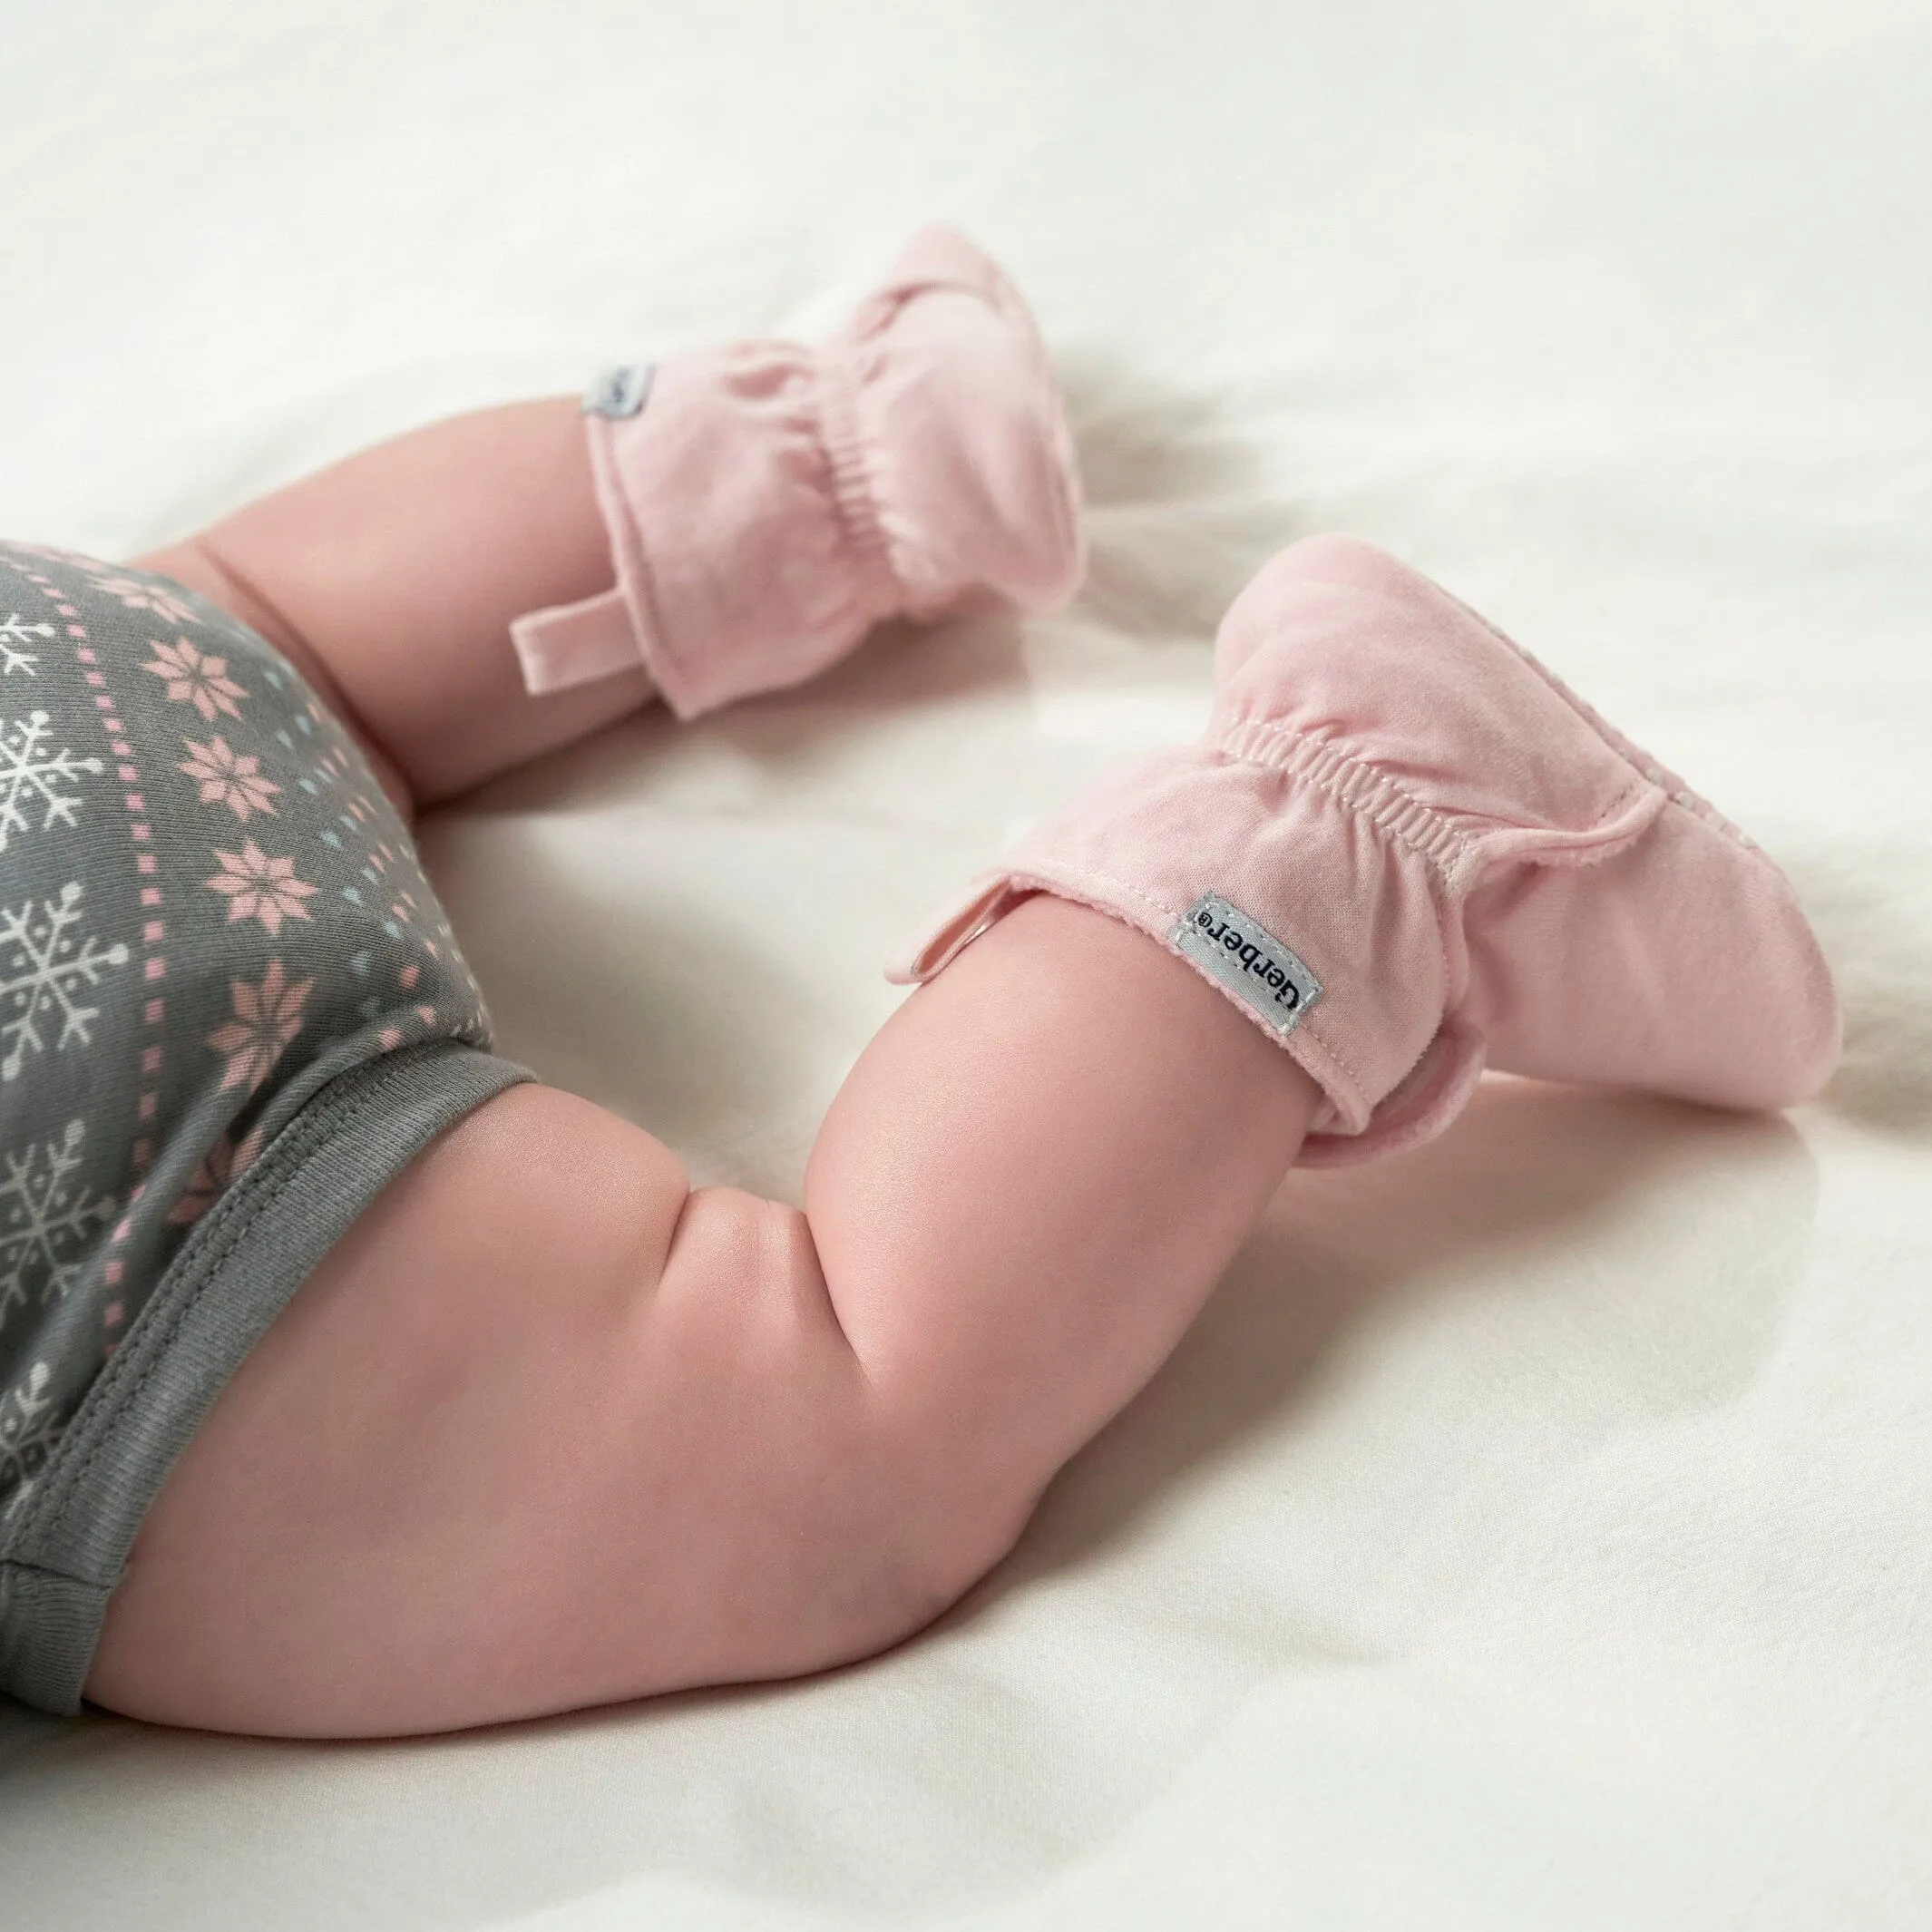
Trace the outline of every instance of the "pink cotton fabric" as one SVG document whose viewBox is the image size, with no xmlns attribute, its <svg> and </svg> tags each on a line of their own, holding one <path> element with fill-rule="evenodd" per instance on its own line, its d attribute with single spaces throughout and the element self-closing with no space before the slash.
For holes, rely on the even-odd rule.
<svg viewBox="0 0 1932 1932">
<path fill-rule="evenodd" d="M 630 418 L 586 418 L 598 499 L 610 535 L 618 590 L 584 604 L 530 614 L 512 628 L 529 688 L 548 691 L 641 661 L 676 715 L 688 719 L 749 694 L 795 685 L 828 668 L 886 617 L 928 618 L 967 608 L 1056 609 L 1072 595 L 1085 571 L 1076 456 L 1050 365 L 1025 303 L 995 265 L 963 237 L 932 229 L 912 241 L 886 283 L 822 349 L 768 340 L 672 357 L 657 366 L 645 407 Z"/>
<path fill-rule="evenodd" d="M 1751 842 L 1486 622 L 1420 574 L 1362 542 L 1327 536 L 1296 544 L 1268 564 L 1226 615 L 1216 647 L 1215 712 L 1204 742 L 1123 770 L 1020 842 L 892 977 L 924 981 L 1028 892 L 1045 889 L 1114 914 L 1172 947 L 1175 925 L 1205 892 L 1227 899 L 1312 969 L 1324 990 L 1282 1043 L 1323 1089 L 1329 1106 L 1301 1155 L 1311 1165 L 1357 1158 L 1431 1138 L 1460 1111 L 1485 1065 L 1537 1078 L 1640 1088 L 1720 1106 L 1781 1107 L 1818 1092 L 1839 1056 L 1840 1018 L 1830 971 L 1786 880 Z"/>
</svg>

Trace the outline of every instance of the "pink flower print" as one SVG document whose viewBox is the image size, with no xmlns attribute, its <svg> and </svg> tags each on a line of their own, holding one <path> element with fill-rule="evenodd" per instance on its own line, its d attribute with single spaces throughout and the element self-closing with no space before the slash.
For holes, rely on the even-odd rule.
<svg viewBox="0 0 1932 1932">
<path fill-rule="evenodd" d="M 96 589 L 117 598 L 129 610 L 151 611 L 161 623 L 177 626 L 195 621 L 193 610 L 185 600 L 161 585 L 124 575 L 96 576 Z"/>
<path fill-rule="evenodd" d="M 200 1162 L 183 1195 L 170 1211 L 166 1218 L 171 1225 L 189 1225 L 199 1219 L 226 1186 L 229 1179 L 233 1150 L 225 1135 L 220 1137 Z"/>
<path fill-rule="evenodd" d="M 300 1030 L 302 1009 L 315 981 L 309 979 L 288 986 L 281 961 L 272 960 L 259 987 L 238 980 L 229 983 L 233 1016 L 207 1039 L 206 1044 L 228 1059 L 220 1089 L 244 1086 L 251 1092 L 267 1078 L 286 1045 Z"/>
<path fill-rule="evenodd" d="M 192 737 L 181 740 L 194 756 L 178 768 L 201 785 L 201 802 L 207 805 L 225 805 L 245 822 L 251 812 L 266 812 L 272 817 L 275 806 L 268 802 L 283 788 L 261 776 L 261 760 L 231 750 L 219 731 L 205 744 L 196 744 Z"/>
<path fill-rule="evenodd" d="M 230 1184 L 247 1171 L 260 1151 L 261 1130 L 259 1125 L 239 1146 L 232 1144 L 226 1134 L 220 1136 L 198 1166 L 186 1192 L 166 1216 L 169 1224 L 190 1225 L 199 1219 Z"/>
<path fill-rule="evenodd" d="M 183 739 L 191 757 L 177 768 L 199 782 L 200 801 L 205 804 L 227 804 L 244 823 L 256 811 L 274 815 L 272 798 L 282 788 L 259 775 L 260 759 L 255 756 L 236 754 L 218 734 L 207 745 Z"/>
<path fill-rule="evenodd" d="M 141 668 L 166 680 L 169 701 L 190 701 L 205 720 L 211 721 L 218 712 L 239 718 L 241 714 L 234 700 L 246 697 L 245 688 L 227 676 L 227 659 L 201 652 L 185 638 L 178 638 L 172 645 L 150 639 L 150 647 L 156 656 Z"/>
<path fill-rule="evenodd" d="M 294 857 L 269 858 L 252 840 L 247 840 L 239 855 L 217 849 L 213 854 L 224 870 L 203 882 L 209 888 L 229 896 L 229 922 L 257 917 L 271 936 L 276 936 L 285 917 L 310 919 L 302 902 L 318 889 L 293 876 Z"/>
<path fill-rule="evenodd" d="M 225 1134 L 219 1137 L 199 1164 L 183 1196 L 170 1211 L 166 1220 L 172 1225 L 190 1225 L 201 1215 L 225 1188 L 231 1177 L 234 1149 Z"/>
</svg>

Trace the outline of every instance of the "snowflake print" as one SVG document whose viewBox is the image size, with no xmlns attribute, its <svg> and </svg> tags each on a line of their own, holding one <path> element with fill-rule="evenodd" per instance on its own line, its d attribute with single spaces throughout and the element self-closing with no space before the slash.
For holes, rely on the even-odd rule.
<svg viewBox="0 0 1932 1932">
<path fill-rule="evenodd" d="M 172 645 L 151 639 L 149 647 L 156 655 L 141 668 L 166 680 L 166 695 L 171 702 L 190 701 L 205 721 L 210 721 L 220 713 L 238 719 L 241 714 L 235 700 L 247 697 L 244 688 L 227 676 L 228 659 L 203 652 L 185 638 L 178 638 Z"/>
<path fill-rule="evenodd" d="M 196 621 L 192 606 L 171 590 L 155 581 L 123 574 L 95 575 L 95 589 L 118 599 L 128 610 L 151 611 L 160 622 L 176 627 Z"/>
<path fill-rule="evenodd" d="M 290 986 L 280 961 L 272 961 L 259 987 L 238 980 L 229 983 L 233 1016 L 207 1039 L 207 1044 L 228 1059 L 220 1090 L 244 1085 L 251 1093 L 267 1078 L 284 1049 L 301 1029 L 302 1010 L 315 981 L 309 979 Z"/>
<path fill-rule="evenodd" d="M 99 985 L 108 971 L 126 964 L 131 954 L 125 942 L 102 943 L 98 937 L 80 932 L 83 887 L 70 881 L 54 900 L 29 898 L 15 908 L 0 908 L 0 1039 L 7 1049 L 0 1060 L 0 1080 L 16 1078 L 28 1053 L 48 1050 L 39 1028 L 43 1018 L 58 1014 L 61 1025 L 53 1050 L 63 1050 L 72 1040 L 84 1046 L 92 1044 L 91 1025 L 101 1009 L 83 1003 L 82 995 Z"/>
<path fill-rule="evenodd" d="M 112 1200 L 93 1195 L 73 1177 L 83 1162 L 84 1122 L 70 1120 L 59 1140 L 30 1143 L 24 1154 L 10 1149 L 3 1156 L 5 1174 L 0 1176 L 0 1329 L 11 1310 L 33 1297 L 42 1305 L 64 1297 L 79 1277 L 81 1257 L 91 1234 L 111 1223 L 116 1211 Z"/>
<path fill-rule="evenodd" d="M 17 670 L 33 677 L 39 656 L 27 649 L 30 640 L 52 639 L 55 634 L 54 625 L 44 622 L 29 624 L 15 612 L 0 623 L 0 677 L 8 677 Z"/>
<path fill-rule="evenodd" d="M 205 804 L 226 804 L 243 823 L 254 811 L 275 815 L 272 799 L 282 788 L 260 775 L 259 756 L 236 754 L 218 734 L 205 745 L 183 739 L 191 757 L 177 768 L 199 783 L 200 801 Z"/>
<path fill-rule="evenodd" d="M 0 1522 L 11 1517 L 32 1491 L 34 1478 L 44 1466 L 60 1426 L 58 1405 L 52 1395 L 44 1393 L 52 1378 L 51 1365 L 36 1361 L 21 1381 L 0 1399 L 0 1497 L 14 1491 L 0 1517 Z"/>
<path fill-rule="evenodd" d="M 27 813 L 37 803 L 43 811 L 38 830 L 47 831 L 56 825 L 73 825 L 81 799 L 73 788 L 83 776 L 97 775 L 105 768 L 99 756 L 79 757 L 70 749 L 51 750 L 45 742 L 50 735 L 48 713 L 35 709 L 24 721 L 15 720 L 0 738 L 0 853 L 6 849 L 11 834 L 31 830 Z"/>
<path fill-rule="evenodd" d="M 247 840 L 239 855 L 217 849 L 213 855 L 224 869 L 203 883 L 210 889 L 229 896 L 229 923 L 257 917 L 271 936 L 278 936 L 285 917 L 310 920 L 303 901 L 319 889 L 293 876 L 294 857 L 269 858 L 252 840 Z"/>
</svg>

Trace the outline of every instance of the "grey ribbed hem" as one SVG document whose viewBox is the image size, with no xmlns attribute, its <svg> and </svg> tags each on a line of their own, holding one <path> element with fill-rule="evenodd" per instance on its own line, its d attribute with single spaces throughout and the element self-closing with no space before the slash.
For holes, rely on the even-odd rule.
<svg viewBox="0 0 1932 1932">
<path fill-rule="evenodd" d="M 170 1469 L 239 1364 L 316 1265 L 389 1182 L 432 1138 L 509 1087 L 532 1077 L 522 1068 L 454 1041 L 401 1050 L 352 1069 L 321 1090 L 198 1223 L 122 1343 L 96 1380 L 27 1497 L 0 1558 L 0 1691 L 62 1715 L 77 1711 L 109 1595 L 119 1581 L 138 1528 Z"/>
</svg>

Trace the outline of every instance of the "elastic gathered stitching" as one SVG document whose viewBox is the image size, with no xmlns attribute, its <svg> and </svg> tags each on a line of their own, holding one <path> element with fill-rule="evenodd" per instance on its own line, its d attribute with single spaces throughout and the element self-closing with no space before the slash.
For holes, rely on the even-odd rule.
<svg viewBox="0 0 1932 1932">
<path fill-rule="evenodd" d="M 1286 727 L 1261 720 L 1244 720 L 1215 734 L 1205 748 L 1235 760 L 1257 763 L 1319 791 L 1422 860 L 1439 878 L 1446 893 L 1457 891 L 1456 874 L 1478 871 L 1479 846 L 1462 835 L 1434 809 L 1392 779 L 1336 746 L 1306 737 Z M 1168 919 L 1171 910 L 1128 883 L 1091 868 L 1065 868 L 1070 877 L 1099 880 Z M 1616 816 L 1651 782 L 1625 758 L 1633 777 L 1592 821 L 1587 832 Z M 1437 906 L 1433 922 L 1445 992 L 1455 979 L 1446 907 Z M 1363 1098 L 1368 1092 L 1365 1081 L 1321 1031 L 1314 1037 Z M 1256 752 L 1285 755 L 1255 756 Z M 1428 829 L 1418 836 L 1418 824 Z"/>
<path fill-rule="evenodd" d="M 904 600 L 904 590 L 893 566 L 875 483 L 858 423 L 856 385 L 848 385 L 827 352 L 821 352 L 815 370 L 820 440 L 826 456 L 834 507 L 865 574 L 873 580 L 884 613 L 898 609 Z"/>
<path fill-rule="evenodd" d="M 1465 899 L 1488 867 L 1477 843 L 1465 838 L 1435 810 L 1392 779 L 1335 746 L 1302 736 L 1286 727 L 1260 720 L 1246 720 L 1223 732 L 1213 747 L 1237 760 L 1250 756 L 1247 746 L 1257 743 L 1263 748 L 1285 746 L 1287 756 L 1254 761 L 1316 788 L 1423 860 L 1441 882 L 1444 891 Z M 1435 925 L 1444 989 L 1449 988 L 1456 978 L 1446 908 L 1437 908 Z M 1647 784 L 1642 773 L 1637 773 L 1583 830 L 1594 830 L 1617 815 Z M 1419 819 L 1431 828 L 1428 837 L 1418 839 L 1411 829 Z M 1384 808 L 1389 799 L 1400 800 L 1400 809 L 1391 814 Z M 1454 867 L 1444 864 L 1444 854 L 1454 854 Z M 1331 782 L 1332 775 L 1340 773 L 1342 783 Z"/>
<path fill-rule="evenodd" d="M 1484 834 L 1472 839 L 1456 830 L 1439 812 L 1395 781 L 1338 746 L 1305 737 L 1286 727 L 1262 720 L 1246 720 L 1227 729 L 1212 746 L 1231 756 L 1260 763 L 1314 786 L 1423 859 L 1452 890 L 1466 869 L 1481 873 Z M 1619 759 L 1633 775 L 1586 825 L 1559 835 L 1583 836 L 1595 831 L 1622 813 L 1635 796 L 1652 788 L 1675 802 L 1667 789 L 1618 752 Z M 1259 739 L 1264 746 L 1286 744 L 1286 756 L 1255 758 L 1245 739 Z M 1426 837 L 1417 838 L 1412 828 L 1419 819 L 1431 828 Z M 1391 814 L 1384 802 L 1390 798 L 1401 801 L 1400 809 Z M 1532 829 L 1500 825 L 1498 832 Z M 1331 774 L 1342 774 L 1340 784 L 1331 782 Z M 1445 855 L 1453 855 L 1454 865 L 1444 864 Z M 1462 882 L 1465 893 L 1476 881 Z"/>
<path fill-rule="evenodd" d="M 1450 858 L 1459 868 L 1471 856 L 1470 842 L 1432 807 L 1389 776 L 1339 746 L 1264 720 L 1244 720 L 1223 729 L 1210 744 L 1229 756 L 1280 770 L 1319 789 L 1425 861 L 1448 881 Z M 1281 746 L 1283 756 L 1265 755 Z"/>
<path fill-rule="evenodd" d="M 1480 612 L 1439 585 L 1431 587 L 1517 658 L 1571 708 L 1623 763 L 1636 774 L 1636 779 L 1598 819 L 1606 818 L 1644 782 L 1662 792 L 1667 800 L 1751 852 L 1761 850 L 1748 834 L 1612 724 L 1542 661 Z M 1353 581 L 1305 573 L 1303 580 L 1332 590 L 1360 592 L 1364 587 Z"/>
<path fill-rule="evenodd" d="M 229 1213 L 225 1222 L 211 1229 L 206 1249 L 194 1257 L 195 1282 L 179 1295 L 151 1340 L 143 1344 L 147 1361 L 132 1381 L 114 1375 L 116 1361 L 108 1362 L 85 1399 L 111 1410 L 80 1459 L 32 1499 L 13 1540 L 15 1548 L 26 1546 L 60 1517 L 79 1484 L 107 1449 L 116 1420 L 158 1371 L 172 1340 L 209 1285 L 257 1221 L 278 1200 L 287 1169 L 306 1155 L 314 1142 L 327 1135 L 337 1118 L 397 1078 L 401 1068 L 390 1065 L 317 1110 L 314 1118 L 298 1118 L 253 1171 L 269 1170 Z M 211 1221 L 227 1204 L 219 1204 L 207 1219 Z M 73 1581 L 93 1584 L 96 1579 L 74 1576 Z"/>
<path fill-rule="evenodd" d="M 1222 741 L 1229 756 L 1243 756 L 1234 746 L 1243 739 L 1258 740 L 1263 747 L 1286 744 L 1287 757 L 1264 761 L 1270 766 L 1325 794 L 1343 808 L 1360 815 L 1393 842 L 1415 853 L 1436 873 L 1446 893 L 1454 891 L 1452 870 L 1442 863 L 1445 852 L 1455 854 L 1455 873 L 1469 864 L 1474 855 L 1469 843 L 1433 809 L 1392 779 L 1334 746 L 1310 739 L 1278 725 L 1250 720 L 1225 734 Z M 1434 908 L 1434 922 L 1445 997 L 1455 979 L 1446 907 Z M 1429 837 L 1418 841 L 1411 830 L 1418 819 L 1431 827 Z M 1383 800 L 1400 799 L 1402 809 L 1390 815 L 1381 809 Z M 1367 1086 L 1336 1056 L 1363 1095 Z M 1332 774 L 1342 774 L 1343 783 L 1331 783 Z M 1369 1103 L 1371 1118 L 1380 1101 Z M 1363 801 L 1372 801 L 1375 808 L 1364 810 Z"/>
</svg>

